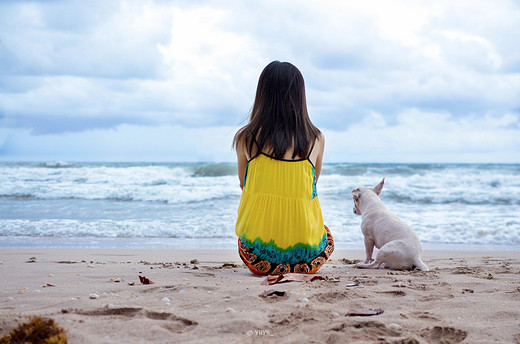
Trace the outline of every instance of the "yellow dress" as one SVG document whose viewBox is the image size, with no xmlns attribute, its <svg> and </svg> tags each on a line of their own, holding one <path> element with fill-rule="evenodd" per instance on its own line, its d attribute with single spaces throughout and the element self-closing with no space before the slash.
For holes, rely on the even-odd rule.
<svg viewBox="0 0 520 344">
<path fill-rule="evenodd" d="M 286 160 L 276 159 L 264 153 L 260 153 L 248 162 L 236 225 L 236 233 L 239 239 L 239 243 L 248 253 L 254 256 L 247 259 L 251 264 L 254 260 L 265 261 L 274 266 L 278 264 L 294 265 L 301 263 L 310 263 L 326 249 L 328 242 L 332 245 L 332 238 L 329 231 L 324 225 L 320 204 L 316 189 L 316 175 L 314 166 L 308 158 L 297 160 Z M 327 260 L 333 249 L 333 245 L 329 249 L 322 263 Z M 269 273 L 268 270 L 259 272 Z"/>
</svg>

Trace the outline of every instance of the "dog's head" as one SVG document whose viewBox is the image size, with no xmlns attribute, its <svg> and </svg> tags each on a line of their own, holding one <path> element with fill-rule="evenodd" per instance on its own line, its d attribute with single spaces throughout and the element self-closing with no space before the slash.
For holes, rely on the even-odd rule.
<svg viewBox="0 0 520 344">
<path fill-rule="evenodd" d="M 376 194 L 378 196 L 380 195 L 383 188 L 385 179 L 383 177 L 383 179 L 379 184 L 372 188 L 373 187 L 361 187 L 356 189 L 352 191 L 352 195 L 354 203 L 354 207 L 353 210 L 354 214 L 358 215 L 362 215 L 361 206 L 363 199 L 367 197 L 366 196 L 367 192 L 372 192 Z M 365 195 L 365 197 L 362 196 Z"/>
</svg>

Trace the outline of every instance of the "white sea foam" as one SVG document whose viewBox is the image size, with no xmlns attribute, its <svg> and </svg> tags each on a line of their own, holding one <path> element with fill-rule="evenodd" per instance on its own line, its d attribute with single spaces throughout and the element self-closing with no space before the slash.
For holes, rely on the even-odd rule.
<svg viewBox="0 0 520 344">
<path fill-rule="evenodd" d="M 156 166 L 108 167 L 104 166 L 96 167 L 91 166 L 56 170 L 42 167 L 0 168 L 0 196 L 16 198 L 31 198 L 43 200 L 64 199 L 78 199 L 101 200 L 105 199 L 127 201 L 145 201 L 175 203 L 197 202 L 214 199 L 240 195 L 240 189 L 231 187 L 232 184 L 239 185 L 235 178 L 231 176 L 213 177 L 199 177 L 191 173 L 188 168 Z"/>
</svg>

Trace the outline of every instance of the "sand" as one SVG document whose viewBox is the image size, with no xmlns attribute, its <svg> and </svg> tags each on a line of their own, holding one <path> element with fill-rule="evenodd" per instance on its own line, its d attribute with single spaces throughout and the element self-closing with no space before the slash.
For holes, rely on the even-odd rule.
<svg viewBox="0 0 520 344">
<path fill-rule="evenodd" d="M 32 315 L 50 317 L 65 329 L 70 343 L 354 343 L 520 343 L 520 251 L 426 251 L 423 257 L 431 272 L 415 272 L 380 270 L 362 270 L 354 267 L 353 260 L 365 258 L 362 251 L 337 251 L 317 275 L 329 279 L 306 282 L 292 282 L 270 285 L 261 285 L 265 278 L 250 274 L 233 250 L 108 250 L 86 249 L 0 249 L 0 337 Z M 348 316 L 351 311 L 364 311 L 382 309 L 384 313 L 371 316 Z M 145 276 L 155 284 L 141 284 L 138 276 Z M 260 296 L 268 290 L 280 291 L 279 295 Z"/>
</svg>

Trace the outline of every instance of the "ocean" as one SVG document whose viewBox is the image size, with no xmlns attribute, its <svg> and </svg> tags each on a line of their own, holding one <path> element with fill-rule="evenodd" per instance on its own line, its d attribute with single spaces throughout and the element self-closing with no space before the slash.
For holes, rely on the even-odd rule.
<svg viewBox="0 0 520 344">
<path fill-rule="evenodd" d="M 63 162 L 0 162 L 0 248 L 121 248 L 180 249 L 237 248 L 234 228 L 241 192 L 236 174 L 236 165 L 231 163 L 89 163 Z M 520 250 L 520 164 L 363 164 L 340 163 L 324 165 L 317 187 L 325 222 L 331 230 L 338 249 L 363 249 L 363 237 L 360 230 L 361 217 L 353 215 L 351 191 L 359 186 L 376 185 L 384 176 L 386 180 L 381 197 L 389 209 L 410 224 L 418 234 L 425 249 L 489 249 Z"/>
</svg>

